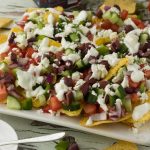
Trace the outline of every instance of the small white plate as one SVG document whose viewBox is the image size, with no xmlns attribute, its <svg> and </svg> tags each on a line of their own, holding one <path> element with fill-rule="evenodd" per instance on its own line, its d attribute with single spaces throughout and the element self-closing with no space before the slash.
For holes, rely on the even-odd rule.
<svg viewBox="0 0 150 150">
<path fill-rule="evenodd" d="M 16 133 L 12 127 L 7 123 L 1 120 L 0 121 L 0 142 L 9 141 L 13 140 L 17 140 L 18 138 Z M 5 146 L 0 146 L 0 150 L 17 150 L 18 146 L 19 145 L 9 145 Z"/>
</svg>

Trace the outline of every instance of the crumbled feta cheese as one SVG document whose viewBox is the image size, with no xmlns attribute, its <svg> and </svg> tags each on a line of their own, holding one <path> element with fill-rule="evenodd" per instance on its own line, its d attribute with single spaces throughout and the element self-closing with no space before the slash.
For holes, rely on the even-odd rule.
<svg viewBox="0 0 150 150">
<path fill-rule="evenodd" d="M 143 67 L 142 70 L 150 70 L 150 66 L 148 65 L 147 65 Z"/>
<path fill-rule="evenodd" d="M 66 49 L 68 48 L 75 49 L 77 46 L 78 45 L 72 42 L 66 41 L 65 38 L 62 38 L 61 43 L 62 47 Z"/>
<path fill-rule="evenodd" d="M 88 33 L 90 29 L 85 26 L 84 26 L 81 24 L 80 26 L 79 24 L 79 28 L 83 33 L 85 35 Z"/>
<path fill-rule="evenodd" d="M 64 31 L 60 33 L 58 33 L 54 36 L 57 37 L 65 37 L 70 34 L 70 33 L 75 32 L 75 28 L 73 28 L 73 24 L 69 23 L 70 24 L 66 24 L 64 27 Z"/>
<path fill-rule="evenodd" d="M 144 93 L 146 92 L 142 93 L 139 92 L 137 93 L 140 98 L 141 101 L 144 102 L 147 100 L 148 100 L 149 96 L 148 98 L 148 94 Z"/>
<path fill-rule="evenodd" d="M 95 24 L 94 27 L 93 25 L 91 29 L 90 27 L 90 30 L 91 34 L 96 35 L 97 29 Z"/>
<path fill-rule="evenodd" d="M 18 47 L 23 48 L 27 46 L 27 42 L 26 35 L 24 34 L 18 34 L 16 38 L 14 39 L 18 46 Z"/>
<path fill-rule="evenodd" d="M 128 64 L 133 64 L 134 62 L 134 56 L 132 56 L 126 55 L 126 57 L 128 60 Z"/>
<path fill-rule="evenodd" d="M 90 43 L 91 42 L 87 37 L 80 33 L 79 32 L 80 36 L 80 41 L 81 45 L 83 43 Z"/>
<path fill-rule="evenodd" d="M 130 54 L 134 54 L 138 52 L 140 44 L 139 41 L 139 36 L 141 32 L 141 30 L 137 29 L 132 31 L 128 33 L 127 33 L 124 39 L 124 42 L 125 44 L 128 48 Z"/>
<path fill-rule="evenodd" d="M 98 52 L 94 47 L 91 47 L 88 51 L 84 58 L 83 59 L 84 62 L 88 62 L 88 60 L 90 57 L 91 56 L 97 57 L 99 53 Z"/>
<path fill-rule="evenodd" d="M 46 24 L 45 27 L 41 28 L 43 29 L 37 29 L 39 28 L 35 29 L 34 34 L 37 35 L 35 34 L 39 35 L 43 35 L 48 37 L 53 38 L 54 31 L 54 27 L 50 24 Z"/>
<path fill-rule="evenodd" d="M 63 79 L 61 80 L 57 83 L 55 85 L 56 96 L 60 102 L 61 101 L 64 99 L 64 95 L 70 88 L 65 84 Z"/>
<path fill-rule="evenodd" d="M 98 80 L 101 78 L 104 78 L 108 73 L 108 72 L 104 65 L 100 64 L 92 64 L 91 68 L 92 74 L 91 78 L 94 78 Z"/>
<path fill-rule="evenodd" d="M 134 70 L 131 74 L 131 80 L 134 82 L 139 82 L 143 80 L 144 80 L 144 73 L 142 71 L 138 70 Z"/>
<path fill-rule="evenodd" d="M 99 82 L 96 83 L 91 86 L 94 88 L 100 87 L 100 86 Z"/>
<path fill-rule="evenodd" d="M 122 101 L 120 99 L 116 99 L 116 102 L 115 103 L 118 116 L 121 117 L 122 110 L 121 105 L 122 105 Z"/>
<path fill-rule="evenodd" d="M 135 71 L 141 68 L 140 67 L 139 65 L 134 63 L 135 64 L 131 64 L 127 65 L 127 70 L 130 71 Z"/>
<path fill-rule="evenodd" d="M 54 23 L 54 18 L 52 14 L 51 13 L 48 15 L 48 19 L 47 20 L 49 24 L 53 25 Z"/>
<path fill-rule="evenodd" d="M 71 54 L 63 56 L 62 55 L 62 60 L 67 61 L 68 60 L 72 61 L 73 64 L 78 60 L 80 59 L 80 55 L 77 53 L 71 53 Z"/>
<path fill-rule="evenodd" d="M 149 103 L 146 103 L 139 105 L 134 108 L 132 115 L 133 120 L 137 121 L 138 120 L 140 119 L 146 114 L 150 111 L 150 104 Z"/>
<path fill-rule="evenodd" d="M 117 32 L 113 32 L 110 28 L 109 30 L 102 30 L 98 32 L 98 37 L 110 38 L 112 40 L 118 37 Z"/>
<path fill-rule="evenodd" d="M 80 12 L 77 16 L 73 21 L 74 24 L 78 24 L 82 21 L 85 21 L 87 17 L 87 12 L 82 10 L 81 12 L 80 10 Z"/>
<path fill-rule="evenodd" d="M 80 72 L 76 71 L 77 72 L 72 73 L 72 79 L 75 80 L 79 80 L 80 78 Z"/>
<path fill-rule="evenodd" d="M 30 21 L 26 23 L 24 27 L 24 31 L 26 32 L 30 32 L 31 30 L 36 28 L 37 26 L 38 25 L 34 24 Z"/>
<path fill-rule="evenodd" d="M 127 76 L 124 76 L 124 78 L 121 84 L 123 88 L 129 87 L 129 83 L 128 78 Z"/>
<path fill-rule="evenodd" d="M 104 89 L 106 94 L 113 96 L 115 95 L 115 90 L 120 86 L 117 84 L 111 84 L 113 85 L 107 84 L 109 85 L 106 85 L 105 89 Z"/>
<path fill-rule="evenodd" d="M 105 97 L 104 99 L 103 95 L 99 95 L 97 99 L 97 101 L 100 105 L 100 106 L 105 112 L 108 111 L 108 108 L 105 102 Z"/>
<path fill-rule="evenodd" d="M 85 82 L 83 79 L 79 79 L 76 83 L 74 87 L 74 90 L 79 90 L 80 88 Z"/>
<path fill-rule="evenodd" d="M 113 54 L 109 54 L 104 56 L 104 60 L 107 60 L 109 64 L 109 65 L 113 67 L 114 66 L 118 63 L 119 59 L 118 58 L 117 53 L 111 53 Z"/>
<path fill-rule="evenodd" d="M 131 18 L 127 18 L 124 22 L 125 25 L 130 25 L 135 29 L 137 29 L 137 27 L 135 23 L 133 22 Z"/>
</svg>

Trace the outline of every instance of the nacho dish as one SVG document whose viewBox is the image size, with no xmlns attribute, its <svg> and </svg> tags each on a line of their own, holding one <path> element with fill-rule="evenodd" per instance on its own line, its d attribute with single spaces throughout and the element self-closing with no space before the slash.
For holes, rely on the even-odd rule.
<svg viewBox="0 0 150 150">
<path fill-rule="evenodd" d="M 32 8 L 27 10 L 24 14 L 21 20 L 16 26 L 12 28 L 6 43 L 0 45 L 0 103 L 6 104 L 7 108 L 18 110 L 30 110 L 35 109 L 40 110 L 44 113 L 49 113 L 53 115 L 65 115 L 69 117 L 81 117 L 80 125 L 89 127 L 107 123 L 111 123 L 122 122 L 132 126 L 138 124 L 142 124 L 150 120 L 150 26 L 147 22 L 143 22 L 134 15 L 128 15 L 128 11 L 121 10 L 119 6 L 115 5 L 110 7 L 108 6 L 101 7 L 95 12 L 81 10 L 83 11 L 64 12 L 63 7 L 47 8 Z"/>
</svg>

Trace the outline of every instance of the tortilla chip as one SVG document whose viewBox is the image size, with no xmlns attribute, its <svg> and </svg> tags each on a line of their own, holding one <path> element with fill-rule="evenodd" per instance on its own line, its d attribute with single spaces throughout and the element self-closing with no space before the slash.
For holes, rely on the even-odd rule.
<svg viewBox="0 0 150 150">
<path fill-rule="evenodd" d="M 11 32 L 17 33 L 22 32 L 23 32 L 23 29 L 21 27 L 17 26 L 15 28 L 14 26 L 11 30 Z"/>
<path fill-rule="evenodd" d="M 0 33 L 0 44 L 1 44 L 7 41 L 8 35 L 6 34 Z"/>
<path fill-rule="evenodd" d="M 71 117 L 79 116 L 80 115 L 83 108 L 82 106 L 79 110 L 74 111 L 70 111 L 62 109 L 60 111 L 61 113 Z"/>
<path fill-rule="evenodd" d="M 9 18 L 4 18 L 0 17 L 0 28 L 8 26 L 13 20 Z"/>
<path fill-rule="evenodd" d="M 112 68 L 110 69 L 106 77 L 105 76 L 105 80 L 109 80 L 110 79 L 117 74 L 117 73 L 120 68 L 128 63 L 128 58 L 123 58 L 116 64 L 118 65 L 116 65 Z"/>
<path fill-rule="evenodd" d="M 107 148 L 104 150 L 138 150 L 138 148 L 136 144 L 130 142 L 124 141 L 118 141 L 118 142 Z"/>
<path fill-rule="evenodd" d="M 115 4 L 119 5 L 122 11 L 124 9 L 128 11 L 130 15 L 131 14 L 134 13 L 136 9 L 136 4 L 135 0 L 105 0 L 104 5 L 111 6 L 113 6 Z"/>
<path fill-rule="evenodd" d="M 130 118 L 132 116 L 129 114 L 127 115 L 126 116 L 115 121 L 110 120 L 106 120 L 94 121 L 93 124 L 89 125 L 86 125 L 86 123 L 88 119 L 88 117 L 84 117 L 82 120 L 81 118 L 80 125 L 88 127 L 91 127 L 103 124 L 116 123 L 124 121 Z"/>
</svg>

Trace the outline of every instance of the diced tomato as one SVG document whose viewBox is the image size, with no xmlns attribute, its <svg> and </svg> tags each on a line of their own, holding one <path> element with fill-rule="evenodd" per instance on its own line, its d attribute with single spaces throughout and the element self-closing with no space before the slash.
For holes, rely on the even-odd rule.
<svg viewBox="0 0 150 150">
<path fill-rule="evenodd" d="M 61 100 L 60 102 L 56 96 L 52 96 L 50 99 L 49 104 L 51 108 L 51 110 L 56 111 L 57 111 L 62 108 L 62 105 Z"/>
<path fill-rule="evenodd" d="M 120 27 L 116 24 L 112 24 L 111 27 L 112 31 L 117 32 L 119 28 Z"/>
<path fill-rule="evenodd" d="M 83 109 L 84 109 L 85 113 L 89 115 L 96 113 L 97 107 L 95 104 L 86 104 Z"/>
<path fill-rule="evenodd" d="M 59 51 L 55 53 L 55 57 L 58 59 L 61 59 L 63 54 L 63 52 L 61 51 Z"/>
<path fill-rule="evenodd" d="M 139 82 L 137 83 L 138 82 L 133 82 L 130 77 L 128 79 L 129 83 L 129 87 L 136 88 L 138 87 L 140 83 Z"/>
<path fill-rule="evenodd" d="M 112 25 L 112 23 L 108 20 L 103 20 L 105 21 L 101 24 L 101 28 L 104 29 L 110 29 Z"/>
<path fill-rule="evenodd" d="M 49 105 L 47 105 L 43 108 L 42 109 L 44 113 L 49 113 L 49 111 L 51 108 L 51 106 Z"/>
<path fill-rule="evenodd" d="M 150 12 L 150 2 L 149 0 L 148 6 L 149 7 L 147 7 Z"/>
<path fill-rule="evenodd" d="M 100 106 L 99 109 L 99 113 L 103 112 L 104 111 Z"/>
<path fill-rule="evenodd" d="M 36 51 L 31 47 L 29 47 L 28 49 L 27 47 L 26 53 L 26 57 L 27 57 L 31 58 L 33 53 Z"/>
<path fill-rule="evenodd" d="M 8 54 L 8 52 L 3 52 L 5 53 L 1 53 L 0 56 L 0 61 L 4 59 Z"/>
<path fill-rule="evenodd" d="M 6 86 L 1 84 L 0 87 L 0 100 L 1 102 L 7 98 L 8 94 L 6 88 Z"/>
<path fill-rule="evenodd" d="M 138 93 L 134 93 L 130 95 L 130 96 L 132 103 L 136 103 L 140 101 L 138 100 L 140 100 L 138 95 L 136 94 Z"/>
<path fill-rule="evenodd" d="M 150 79 L 150 70 L 144 70 L 144 76 L 148 79 Z"/>
<path fill-rule="evenodd" d="M 144 23 L 140 20 L 136 18 L 132 18 L 132 21 L 141 29 L 143 29 L 145 27 Z"/>
<path fill-rule="evenodd" d="M 27 15 L 23 17 L 22 21 L 27 22 L 27 21 L 29 17 L 29 15 L 28 17 Z"/>
<path fill-rule="evenodd" d="M 90 32 L 87 33 L 87 38 L 91 41 L 93 41 L 93 34 Z"/>
<path fill-rule="evenodd" d="M 128 15 L 128 11 L 126 10 L 122 10 L 120 14 L 121 19 L 124 20 L 126 19 Z"/>
</svg>

